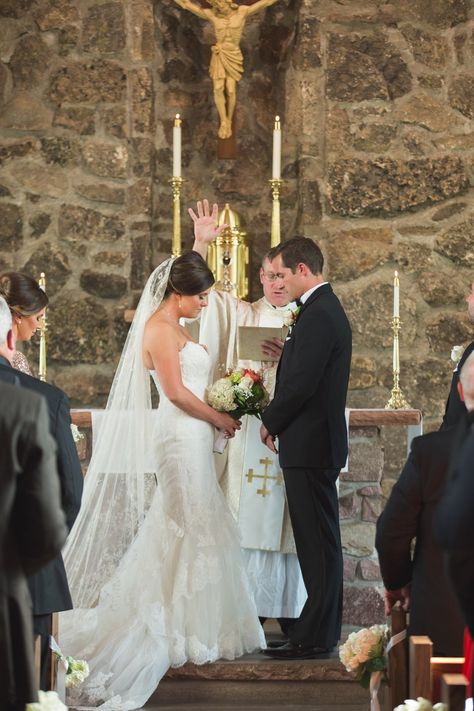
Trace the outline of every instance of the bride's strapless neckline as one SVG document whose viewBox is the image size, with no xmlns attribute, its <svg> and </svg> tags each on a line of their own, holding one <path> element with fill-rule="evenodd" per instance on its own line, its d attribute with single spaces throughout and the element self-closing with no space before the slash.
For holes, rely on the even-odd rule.
<svg viewBox="0 0 474 711">
<path fill-rule="evenodd" d="M 208 353 L 207 347 L 203 344 L 201 344 L 191 340 L 187 340 L 179 352 L 181 353 L 185 349 L 187 345 L 191 344 L 197 346 L 201 348 L 207 353 Z"/>
</svg>

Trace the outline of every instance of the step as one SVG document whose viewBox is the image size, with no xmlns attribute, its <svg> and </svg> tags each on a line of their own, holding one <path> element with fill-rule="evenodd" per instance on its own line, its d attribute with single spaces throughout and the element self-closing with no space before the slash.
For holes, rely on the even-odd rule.
<svg viewBox="0 0 474 711">
<path fill-rule="evenodd" d="M 254 708 L 261 711 L 266 708 L 309 709 L 322 711 L 340 709 L 347 711 L 368 711 L 368 694 L 346 671 L 336 656 L 323 660 L 282 661 L 269 659 L 262 655 L 255 654 L 245 656 L 230 662 L 222 661 L 212 664 L 198 666 L 189 664 L 169 671 L 152 696 L 145 708 L 150 711 L 155 707 L 162 711 L 184 709 L 191 711 L 203 709 L 235 710 L 241 707 L 249 711 Z"/>
</svg>

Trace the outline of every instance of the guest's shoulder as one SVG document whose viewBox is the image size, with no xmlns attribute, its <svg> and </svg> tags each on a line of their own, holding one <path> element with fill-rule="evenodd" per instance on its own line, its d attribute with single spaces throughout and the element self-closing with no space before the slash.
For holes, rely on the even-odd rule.
<svg viewBox="0 0 474 711">
<path fill-rule="evenodd" d="M 39 379 L 19 371 L 16 374 L 18 377 L 22 386 L 23 387 L 36 392 L 45 397 L 51 402 L 59 401 L 63 399 L 67 401 L 67 396 L 60 388 L 50 383 L 44 382 Z"/>
<path fill-rule="evenodd" d="M 415 457 L 420 456 L 424 457 L 428 455 L 438 457 L 440 453 L 444 454 L 449 452 L 451 446 L 456 440 L 456 434 L 457 428 L 453 426 L 427 433 L 414 438 L 411 444 L 411 451 Z"/>
<path fill-rule="evenodd" d="M 44 401 L 40 394 L 26 389 L 12 383 L 0 382 L 0 401 L 4 402 L 8 402 L 8 408 L 1 408 L 0 413 L 3 416 L 13 420 L 20 416 L 25 422 L 30 420 L 34 422 L 37 420 L 40 408 L 44 405 Z"/>
</svg>

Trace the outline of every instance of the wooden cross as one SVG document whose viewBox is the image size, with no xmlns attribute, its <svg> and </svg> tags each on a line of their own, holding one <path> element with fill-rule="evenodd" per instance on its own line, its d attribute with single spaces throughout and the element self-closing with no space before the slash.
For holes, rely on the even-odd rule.
<svg viewBox="0 0 474 711">
<path fill-rule="evenodd" d="M 275 480 L 277 484 L 282 484 L 283 478 L 281 471 L 275 476 L 269 475 L 268 470 L 269 466 L 273 464 L 273 461 L 267 457 L 259 460 L 260 464 L 264 464 L 264 474 L 254 474 L 253 468 L 249 469 L 246 475 L 248 482 L 251 483 L 254 478 L 263 479 L 263 485 L 261 489 L 257 489 L 257 493 L 264 497 L 270 494 L 271 490 L 266 487 L 267 480 Z"/>
</svg>

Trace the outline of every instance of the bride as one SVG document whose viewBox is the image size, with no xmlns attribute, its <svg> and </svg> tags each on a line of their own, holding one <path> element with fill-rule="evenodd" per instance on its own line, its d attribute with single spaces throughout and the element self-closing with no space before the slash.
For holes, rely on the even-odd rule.
<svg viewBox="0 0 474 711">
<path fill-rule="evenodd" d="M 207 304 L 207 296 L 214 279 L 204 260 L 194 251 L 165 261 L 151 274 L 140 300 L 114 380 L 86 478 L 82 509 L 68 540 L 64 556 L 76 610 L 60 615 L 60 645 L 66 654 L 89 661 L 90 675 L 68 698 L 69 705 L 124 711 L 139 708 L 146 702 L 169 667 L 191 662 L 199 665 L 222 658 L 231 659 L 266 645 L 242 563 L 237 529 L 217 482 L 213 460 L 214 427 L 224 431 L 231 438 L 240 425 L 227 414 L 218 412 L 203 402 L 211 361 L 204 346 L 192 341 L 178 319 L 196 317 Z M 150 375 L 159 393 L 159 408 L 152 409 Z M 216 229 L 206 217 L 196 229 Z"/>
</svg>

